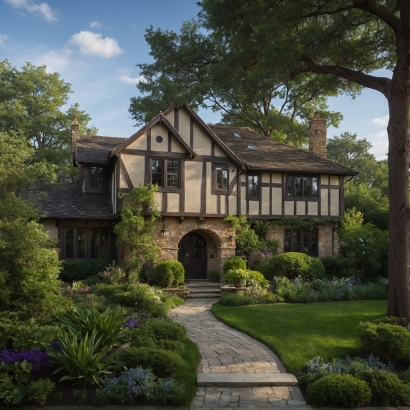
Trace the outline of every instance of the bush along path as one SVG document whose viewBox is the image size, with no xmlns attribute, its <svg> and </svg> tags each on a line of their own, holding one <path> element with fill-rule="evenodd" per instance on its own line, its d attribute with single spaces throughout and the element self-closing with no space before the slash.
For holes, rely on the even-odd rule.
<svg viewBox="0 0 410 410">
<path fill-rule="evenodd" d="M 240 407 L 256 408 L 254 407 L 302 406 L 306 404 L 298 386 L 295 376 L 288 373 L 278 357 L 265 346 L 252 338 L 219 322 L 212 314 L 210 310 L 216 299 L 190 299 L 184 304 L 172 310 L 168 315 L 174 320 L 186 326 L 188 337 L 198 345 L 201 355 L 201 364 L 199 368 L 197 381 L 198 387 L 195 399 L 191 405 L 191 409 L 200 409 Z"/>
</svg>

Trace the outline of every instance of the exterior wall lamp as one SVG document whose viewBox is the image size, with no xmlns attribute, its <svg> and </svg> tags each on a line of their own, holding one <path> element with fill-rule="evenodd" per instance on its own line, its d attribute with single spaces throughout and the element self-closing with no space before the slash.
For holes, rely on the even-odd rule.
<svg viewBox="0 0 410 410">
<path fill-rule="evenodd" d="M 162 237 L 164 237 L 166 232 L 168 231 L 165 225 L 165 224 L 164 222 L 161 230 Z"/>
</svg>

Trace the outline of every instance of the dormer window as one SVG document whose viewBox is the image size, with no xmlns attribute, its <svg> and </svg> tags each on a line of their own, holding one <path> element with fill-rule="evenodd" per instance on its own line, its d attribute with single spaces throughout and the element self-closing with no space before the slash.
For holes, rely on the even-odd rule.
<svg viewBox="0 0 410 410">
<path fill-rule="evenodd" d="M 87 187 L 87 192 L 104 192 L 104 183 L 103 168 L 101 167 L 89 167 L 88 170 L 86 185 Z"/>
</svg>

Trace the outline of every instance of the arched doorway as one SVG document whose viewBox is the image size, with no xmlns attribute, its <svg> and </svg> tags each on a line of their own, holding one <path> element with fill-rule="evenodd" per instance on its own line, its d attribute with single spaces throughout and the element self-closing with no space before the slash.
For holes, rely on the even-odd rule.
<svg viewBox="0 0 410 410">
<path fill-rule="evenodd" d="M 178 260 L 181 262 L 185 269 L 185 279 L 207 279 L 207 248 L 205 239 L 197 233 L 191 232 L 183 237 L 179 243 Z"/>
</svg>

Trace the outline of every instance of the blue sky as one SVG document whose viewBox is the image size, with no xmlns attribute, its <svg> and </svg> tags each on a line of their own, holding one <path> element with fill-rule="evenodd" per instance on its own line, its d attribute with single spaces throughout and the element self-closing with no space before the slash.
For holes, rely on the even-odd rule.
<svg viewBox="0 0 410 410">
<path fill-rule="evenodd" d="M 37 65 L 46 64 L 50 72 L 57 71 L 65 81 L 71 83 L 73 92 L 69 104 L 77 102 L 92 118 L 92 122 L 99 130 L 100 135 L 127 137 L 135 132 L 134 123 L 128 111 L 130 98 L 138 95 L 135 84 L 140 78 L 136 64 L 152 61 L 144 36 L 145 30 L 151 25 L 155 28 L 179 31 L 183 21 L 195 18 L 199 10 L 195 0 L 78 0 L 62 1 L 52 0 L 45 2 L 34 0 L 0 0 L 0 60 L 8 59 L 11 64 L 19 68 L 27 61 Z M 388 111 L 387 102 L 381 94 L 372 90 L 365 90 L 354 100 L 345 96 L 339 96 L 329 100 L 330 109 L 341 112 L 345 117 L 338 129 L 329 128 L 328 133 L 329 138 L 347 131 L 358 134 L 358 138 L 367 138 L 373 145 L 372 151 L 378 159 L 384 159 L 387 152 L 387 131 Z M 209 110 L 200 110 L 199 114 L 207 122 L 217 122 L 220 116 Z"/>
</svg>

